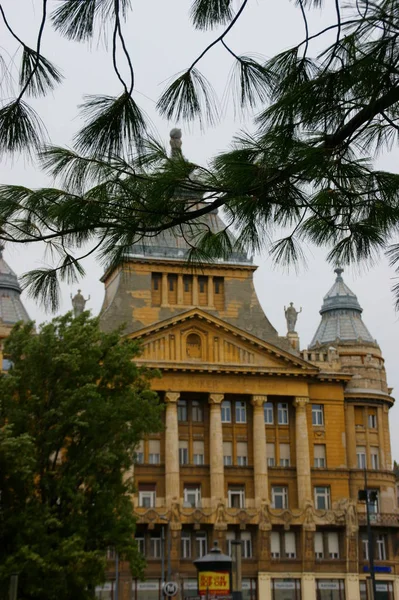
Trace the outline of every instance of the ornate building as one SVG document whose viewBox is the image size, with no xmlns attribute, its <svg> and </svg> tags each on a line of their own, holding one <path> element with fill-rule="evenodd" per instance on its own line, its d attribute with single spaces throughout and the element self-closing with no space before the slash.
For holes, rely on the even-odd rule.
<svg viewBox="0 0 399 600">
<path fill-rule="evenodd" d="M 138 521 L 136 541 L 147 560 L 146 582 L 131 581 L 125 564 L 119 564 L 120 599 L 160 600 L 163 576 L 179 581 L 181 599 L 197 595 L 194 559 L 206 553 L 215 538 L 228 554 L 234 539 L 242 542 L 243 595 L 245 600 L 365 600 L 369 550 L 367 542 L 365 504 L 357 501 L 367 469 L 368 487 L 376 491 L 377 501 L 371 505 L 376 567 L 378 599 L 399 600 L 399 560 L 397 538 L 399 519 L 391 460 L 388 412 L 394 401 L 387 386 L 382 352 L 361 318 L 362 309 L 354 293 L 344 284 L 341 268 L 321 307 L 321 322 L 308 349 L 300 352 L 295 326 L 297 313 L 292 305 L 286 311 L 288 334 L 281 338 L 262 311 L 253 286 L 254 265 L 243 252 L 196 271 L 188 268 L 185 262 L 193 229 L 187 229 L 184 236 L 168 232 L 135 246 L 125 264 L 104 274 L 105 298 L 100 320 L 105 330 L 125 323 L 126 335 L 141 341 L 143 352 L 139 362 L 158 368 L 163 376 L 152 383 L 165 404 L 165 430 L 144 440 L 136 451 L 134 508 Z M 215 212 L 196 227 L 224 228 L 224 224 Z M 110 582 L 98 596 L 110 599 L 114 570 L 110 560 Z"/>
</svg>

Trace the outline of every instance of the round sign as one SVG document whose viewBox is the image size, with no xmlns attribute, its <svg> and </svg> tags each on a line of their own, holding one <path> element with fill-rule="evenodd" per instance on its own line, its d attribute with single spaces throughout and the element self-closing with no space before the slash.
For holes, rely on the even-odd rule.
<svg viewBox="0 0 399 600">
<path fill-rule="evenodd" d="M 163 589 L 165 595 L 169 597 L 172 597 L 176 595 L 178 591 L 178 585 L 175 581 L 171 581 L 169 582 L 165 582 Z"/>
</svg>

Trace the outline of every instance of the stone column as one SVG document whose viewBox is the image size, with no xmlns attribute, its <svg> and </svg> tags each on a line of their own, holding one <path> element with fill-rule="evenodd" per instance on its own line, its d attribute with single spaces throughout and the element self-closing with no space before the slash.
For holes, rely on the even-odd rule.
<svg viewBox="0 0 399 600">
<path fill-rule="evenodd" d="M 357 467 L 356 446 L 355 418 L 354 415 L 354 405 L 346 402 L 345 405 L 345 426 L 346 442 L 347 464 L 348 468 L 352 469 Z"/>
<path fill-rule="evenodd" d="M 184 288 L 183 283 L 183 276 L 182 274 L 178 274 L 177 279 L 177 304 L 180 305 L 184 304 L 183 297 L 183 293 Z"/>
<path fill-rule="evenodd" d="M 162 277 L 161 298 L 161 306 L 165 306 L 169 304 L 168 299 L 168 277 L 167 273 L 162 273 Z"/>
<path fill-rule="evenodd" d="M 199 298 L 198 281 L 198 277 L 197 275 L 193 275 L 192 286 L 192 291 L 193 289 L 192 296 L 192 302 L 193 306 L 198 306 L 199 302 Z"/>
<path fill-rule="evenodd" d="M 267 454 L 264 414 L 264 404 L 267 400 L 267 396 L 259 395 L 253 395 L 251 402 L 253 409 L 253 450 L 254 472 L 255 494 L 255 504 L 258 508 L 264 500 L 268 500 L 269 495 L 268 490 Z"/>
<path fill-rule="evenodd" d="M 178 449 L 179 445 L 177 403 L 181 393 L 171 392 L 165 392 L 166 409 L 165 416 L 165 487 L 166 505 L 170 507 L 175 496 L 178 503 L 180 496 L 179 461 Z"/>
<path fill-rule="evenodd" d="M 224 477 L 223 448 L 223 438 L 221 416 L 221 404 L 224 398 L 224 394 L 209 394 L 210 414 L 210 478 L 211 500 L 212 506 L 217 506 L 219 502 L 225 503 Z"/>
<path fill-rule="evenodd" d="M 390 464 L 389 467 L 386 463 L 385 450 L 385 443 L 386 433 L 384 425 L 383 412 L 383 407 L 378 405 L 377 410 L 377 423 L 378 431 L 379 453 L 379 469 L 391 469 L 392 467 Z M 368 448 L 368 464 L 371 468 L 370 448 Z M 389 430 L 388 432 L 388 440 L 389 438 Z"/>
<path fill-rule="evenodd" d="M 310 457 L 309 454 L 309 441 L 307 420 L 306 407 L 309 402 L 309 397 L 296 397 L 294 401 L 294 405 L 296 409 L 295 424 L 296 422 L 296 462 L 297 476 L 298 498 L 298 504 L 299 508 L 305 508 L 306 501 L 311 501 L 313 504 L 313 497 L 311 487 Z"/>
<path fill-rule="evenodd" d="M 209 307 L 213 307 L 214 303 L 214 295 L 213 280 L 213 276 L 209 276 L 208 279 L 208 305 Z"/>
</svg>

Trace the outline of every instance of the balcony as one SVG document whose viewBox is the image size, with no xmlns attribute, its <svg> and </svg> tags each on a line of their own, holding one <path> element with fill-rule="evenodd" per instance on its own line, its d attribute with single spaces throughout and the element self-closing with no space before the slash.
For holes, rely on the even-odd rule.
<svg viewBox="0 0 399 600">
<path fill-rule="evenodd" d="M 378 513 L 376 514 L 370 514 L 370 522 L 372 526 L 398 527 L 399 527 L 399 513 Z M 358 513 L 358 520 L 359 526 L 367 526 L 367 517 L 365 513 Z"/>
</svg>

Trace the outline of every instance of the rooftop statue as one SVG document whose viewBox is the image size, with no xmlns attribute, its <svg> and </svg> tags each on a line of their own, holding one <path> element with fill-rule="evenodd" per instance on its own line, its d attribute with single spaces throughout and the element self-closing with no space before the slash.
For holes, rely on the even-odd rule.
<svg viewBox="0 0 399 600">
<path fill-rule="evenodd" d="M 82 314 L 85 309 L 86 302 L 91 299 L 90 298 L 90 294 L 87 299 L 84 299 L 83 295 L 81 294 L 81 290 L 79 289 L 77 293 L 73 298 L 71 293 L 71 297 L 74 314 L 74 316 L 77 317 Z"/>
<path fill-rule="evenodd" d="M 302 313 L 302 306 L 298 312 L 293 305 L 293 302 L 291 302 L 288 308 L 284 307 L 286 322 L 287 320 L 287 330 L 290 334 L 290 332 L 295 332 L 295 328 L 297 320 L 298 314 Z"/>
</svg>

